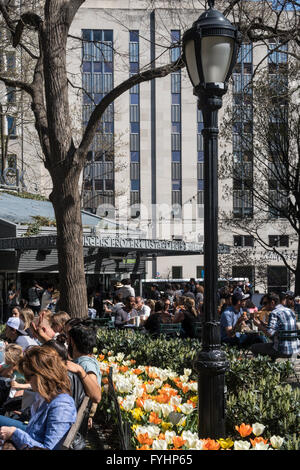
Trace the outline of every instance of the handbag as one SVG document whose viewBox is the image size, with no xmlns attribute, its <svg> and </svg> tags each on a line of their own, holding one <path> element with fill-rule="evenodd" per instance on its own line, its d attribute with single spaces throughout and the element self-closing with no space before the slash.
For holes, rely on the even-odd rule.
<svg viewBox="0 0 300 470">
<path fill-rule="evenodd" d="M 70 446 L 71 451 L 72 450 L 83 450 L 86 446 L 86 442 L 84 438 L 80 432 L 77 432 Z"/>
</svg>

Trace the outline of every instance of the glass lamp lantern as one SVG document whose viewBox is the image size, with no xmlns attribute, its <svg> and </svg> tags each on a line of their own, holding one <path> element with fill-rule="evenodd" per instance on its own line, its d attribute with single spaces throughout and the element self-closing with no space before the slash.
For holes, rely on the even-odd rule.
<svg viewBox="0 0 300 470">
<path fill-rule="evenodd" d="M 204 89 L 214 89 L 221 94 L 227 92 L 227 84 L 237 59 L 238 52 L 240 41 L 240 34 L 235 26 L 218 11 L 213 8 L 214 2 L 208 1 L 210 8 L 203 13 L 190 29 L 185 32 L 183 36 L 183 58 L 196 95 Z"/>
</svg>

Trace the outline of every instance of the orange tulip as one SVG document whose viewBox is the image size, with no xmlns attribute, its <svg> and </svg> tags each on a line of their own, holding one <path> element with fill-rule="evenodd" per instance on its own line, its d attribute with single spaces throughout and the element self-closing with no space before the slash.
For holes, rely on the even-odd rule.
<svg viewBox="0 0 300 470">
<path fill-rule="evenodd" d="M 264 442 L 262 443 L 267 444 L 268 440 L 266 439 L 261 438 L 263 437 L 257 437 L 254 439 L 250 439 L 250 441 L 253 447 L 255 447 L 257 443 Z"/>
<path fill-rule="evenodd" d="M 183 446 L 186 442 L 187 441 L 183 439 L 179 436 L 175 436 L 174 438 L 173 436 L 173 443 L 175 448 L 179 448 Z"/>
<path fill-rule="evenodd" d="M 133 369 L 132 372 L 137 375 L 141 374 L 142 372 L 142 370 L 138 369 Z"/>
<path fill-rule="evenodd" d="M 151 450 L 151 447 L 148 445 L 144 445 L 141 447 L 136 447 L 136 450 Z"/>
<path fill-rule="evenodd" d="M 165 440 L 165 434 L 164 433 L 160 433 L 157 439 L 164 440 Z"/>
<path fill-rule="evenodd" d="M 148 433 L 143 433 L 145 434 L 139 434 L 137 437 L 138 442 L 143 445 L 146 445 L 151 446 L 153 442 L 153 439 L 149 438 Z"/>
<path fill-rule="evenodd" d="M 235 426 L 235 428 L 239 433 L 242 436 L 240 437 L 245 437 L 251 434 L 253 430 L 253 428 L 249 425 L 245 425 L 247 424 L 243 423 L 239 426 Z"/>
<path fill-rule="evenodd" d="M 98 357 L 98 359 L 102 361 L 103 359 L 104 361 L 105 356 L 102 354 L 101 353 Z"/>
<path fill-rule="evenodd" d="M 162 419 L 159 419 L 156 413 L 154 412 L 152 412 L 150 413 L 149 422 L 155 424 L 160 424 L 162 421 Z"/>
<path fill-rule="evenodd" d="M 144 400 L 143 400 L 140 398 L 139 397 L 136 401 L 136 403 L 137 407 L 138 407 L 142 408 L 144 404 Z"/>
<path fill-rule="evenodd" d="M 128 370 L 128 366 L 121 366 L 120 368 L 119 366 L 119 371 L 123 373 L 127 372 Z"/>
<path fill-rule="evenodd" d="M 202 450 L 219 450 L 220 448 L 220 444 L 214 440 L 207 438 L 209 439 L 206 439 L 202 440 L 203 446 L 202 445 Z"/>
</svg>

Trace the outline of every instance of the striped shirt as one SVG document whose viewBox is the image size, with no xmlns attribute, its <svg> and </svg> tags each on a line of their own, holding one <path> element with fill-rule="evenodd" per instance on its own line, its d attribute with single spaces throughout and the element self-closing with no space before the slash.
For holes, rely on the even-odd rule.
<svg viewBox="0 0 300 470">
<path fill-rule="evenodd" d="M 300 350 L 300 343 L 299 339 L 291 340 L 280 340 L 277 334 L 281 331 L 287 332 L 297 329 L 295 313 L 290 309 L 280 304 L 279 303 L 271 313 L 270 313 L 268 321 L 268 331 L 274 338 L 274 344 L 273 346 L 275 350 L 283 354 L 288 355 L 297 354 Z"/>
</svg>

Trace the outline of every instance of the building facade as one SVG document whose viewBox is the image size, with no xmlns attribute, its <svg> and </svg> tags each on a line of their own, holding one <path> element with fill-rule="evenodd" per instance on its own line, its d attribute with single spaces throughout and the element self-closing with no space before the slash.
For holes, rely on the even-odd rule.
<svg viewBox="0 0 300 470">
<path fill-rule="evenodd" d="M 82 176 L 82 209 L 107 217 L 141 231 L 150 239 L 181 240 L 188 242 L 203 242 L 203 119 L 185 69 L 179 69 L 164 77 L 135 85 L 111 104 L 104 113 L 88 155 L 87 163 Z M 141 1 L 109 0 L 102 1 L 86 0 L 73 21 L 70 33 L 68 57 L 68 70 L 74 87 L 70 88 L 70 98 L 75 128 L 80 136 L 96 104 L 115 87 L 137 73 L 152 67 L 158 67 L 177 60 L 181 53 L 180 43 L 183 33 L 198 17 L 203 10 L 182 3 L 178 6 L 163 1 L 145 2 Z M 220 124 L 226 116 L 227 107 L 232 106 L 236 112 L 230 142 L 220 134 L 219 157 L 227 152 L 232 154 L 233 164 L 231 177 L 219 179 L 219 210 L 232 213 L 233 219 L 255 216 L 255 204 L 249 187 L 255 183 L 255 171 L 253 167 L 253 136 L 255 132 L 251 83 L 255 67 L 262 61 L 271 45 L 243 43 L 223 107 L 219 114 Z M 279 255 L 262 250 L 248 233 L 237 228 L 234 232 L 220 227 L 219 242 L 230 246 L 233 255 L 222 255 L 220 262 L 220 277 L 247 277 L 258 290 L 274 289 L 281 290 L 293 287 L 293 281 Z M 159 257 L 146 261 L 146 270 L 148 278 L 203 278 L 203 255 Z M 293 235 L 286 227 L 283 235 L 281 214 L 274 214 L 273 222 L 263 228 L 263 236 L 291 258 L 297 253 Z M 284 49 L 275 51 L 266 59 L 271 73 L 275 74 L 279 65 L 288 61 Z M 268 188 L 276 192 L 274 185 Z M 234 256 L 238 252 L 244 256 Z"/>
</svg>

